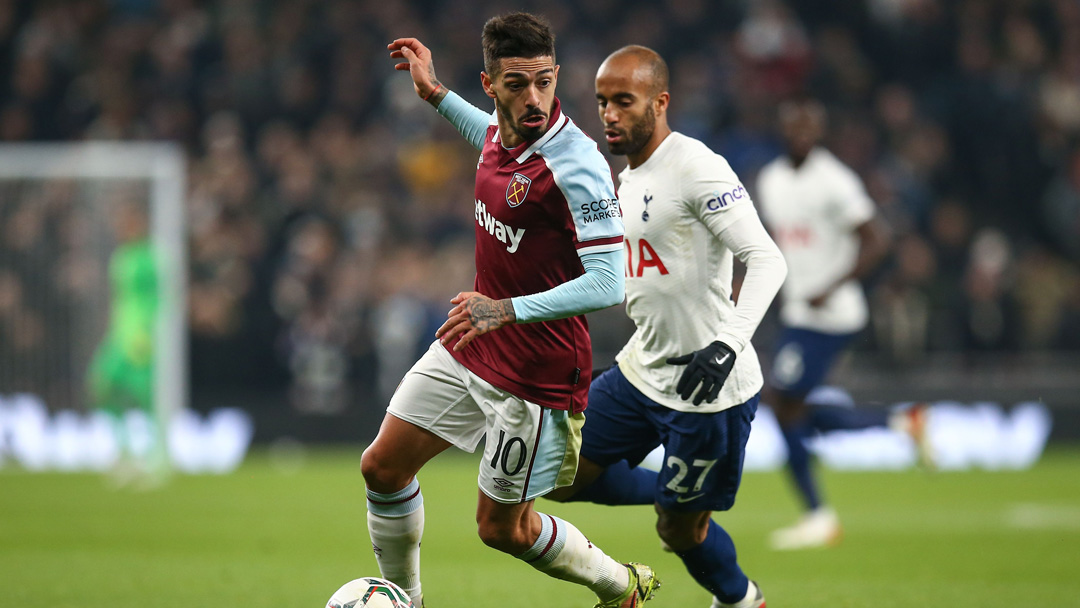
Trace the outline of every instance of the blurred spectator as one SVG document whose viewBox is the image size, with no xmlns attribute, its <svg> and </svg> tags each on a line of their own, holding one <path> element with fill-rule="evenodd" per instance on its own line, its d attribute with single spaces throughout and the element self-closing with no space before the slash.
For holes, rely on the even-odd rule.
<svg viewBox="0 0 1080 608">
<path fill-rule="evenodd" d="M 1067 158 L 1062 169 L 1045 190 L 1042 200 L 1042 211 L 1043 225 L 1055 248 L 1074 262 L 1080 262 L 1080 145 Z"/>
<path fill-rule="evenodd" d="M 966 295 L 965 325 L 967 332 L 967 348 L 973 350 L 1007 350 L 1016 348 L 1018 335 L 1016 303 L 1011 290 L 1011 282 L 1014 278 L 1012 250 L 1005 235 L 1000 230 L 987 228 L 977 233 L 972 241 L 968 266 L 964 284 Z"/>
<path fill-rule="evenodd" d="M 748 4 L 748 13 L 737 30 L 735 48 L 750 68 L 746 83 L 774 98 L 783 98 L 802 91 L 811 63 L 811 49 L 807 34 L 803 26 L 785 4 L 776 0 L 763 0 Z"/>
<path fill-rule="evenodd" d="M 876 344 L 893 362 L 910 363 L 917 361 L 922 353 L 927 352 L 931 314 L 930 283 L 936 271 L 935 260 L 932 249 L 923 239 L 916 235 L 906 235 L 895 244 L 896 269 L 884 283 L 875 291 L 871 317 Z"/>
</svg>

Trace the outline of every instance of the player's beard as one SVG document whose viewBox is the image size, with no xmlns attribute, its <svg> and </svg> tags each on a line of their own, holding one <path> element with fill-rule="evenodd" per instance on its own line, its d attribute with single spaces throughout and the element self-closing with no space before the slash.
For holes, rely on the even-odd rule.
<svg viewBox="0 0 1080 608">
<path fill-rule="evenodd" d="M 527 127 L 520 122 L 528 117 L 538 115 L 543 116 L 544 114 L 538 110 L 527 112 L 519 118 L 513 116 L 511 109 L 502 103 L 496 95 L 495 100 L 496 107 L 499 113 L 510 126 L 514 133 L 526 141 L 532 141 L 537 139 L 544 134 L 548 125 L 547 121 L 537 127 Z"/>
<path fill-rule="evenodd" d="M 639 121 L 633 124 L 629 130 L 625 132 L 622 141 L 609 144 L 609 149 L 612 154 L 619 155 L 634 155 L 644 148 L 650 139 L 655 129 L 656 115 L 650 104 Z"/>
</svg>

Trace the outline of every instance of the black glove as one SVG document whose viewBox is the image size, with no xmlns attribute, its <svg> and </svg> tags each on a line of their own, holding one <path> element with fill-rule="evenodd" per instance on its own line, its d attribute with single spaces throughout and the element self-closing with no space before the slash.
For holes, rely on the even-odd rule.
<svg viewBox="0 0 1080 608">
<path fill-rule="evenodd" d="M 688 400 L 700 383 L 701 387 L 694 398 L 693 405 L 699 405 L 704 401 L 711 403 L 716 400 L 723 385 L 734 366 L 736 355 L 730 347 L 719 341 L 715 341 L 702 349 L 686 355 L 668 358 L 666 362 L 672 365 L 687 365 L 676 386 L 676 390 L 683 400 Z"/>
</svg>

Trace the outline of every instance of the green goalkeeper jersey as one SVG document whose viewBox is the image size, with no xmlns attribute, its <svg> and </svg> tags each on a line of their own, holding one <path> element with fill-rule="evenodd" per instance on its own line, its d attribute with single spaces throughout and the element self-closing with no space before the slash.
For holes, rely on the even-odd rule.
<svg viewBox="0 0 1080 608">
<path fill-rule="evenodd" d="M 109 333 L 114 344 L 119 347 L 130 360 L 143 364 L 148 363 L 152 355 L 154 326 L 159 305 L 158 280 L 155 256 L 149 241 L 141 240 L 117 246 L 110 260 L 109 273 L 112 290 L 111 315 Z"/>
</svg>

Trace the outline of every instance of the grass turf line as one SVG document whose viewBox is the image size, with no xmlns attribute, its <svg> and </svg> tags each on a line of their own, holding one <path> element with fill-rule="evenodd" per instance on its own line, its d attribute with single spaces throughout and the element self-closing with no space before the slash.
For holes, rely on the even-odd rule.
<svg viewBox="0 0 1080 608">
<path fill-rule="evenodd" d="M 145 493 L 111 491 L 96 475 L 29 474 L 10 467 L 0 470 L 0 606 L 77 606 L 83 608 L 244 606 L 248 608 L 321 607 L 336 588 L 354 577 L 379 574 L 366 536 L 359 450 L 309 452 L 301 469 L 281 469 L 266 453 L 255 453 L 238 472 L 227 476 L 177 477 L 164 489 Z M 734 537 L 744 571 L 763 585 L 770 605 L 809 608 L 948 606 L 954 608 L 1079 605 L 1080 577 L 1080 448 L 1050 450 L 1036 468 L 1025 472 L 900 473 L 825 472 L 825 490 L 846 526 L 844 542 L 835 549 L 789 553 L 772 553 L 765 544 L 770 530 L 793 522 L 799 511 L 782 473 L 747 473 L 734 510 L 715 517 Z M 427 505 L 422 574 L 429 605 L 438 608 L 592 606 L 589 591 L 541 575 L 523 563 L 484 547 L 474 533 L 477 455 L 446 454 L 433 461 L 420 477 Z M 651 607 L 709 606 L 709 595 L 693 582 L 676 556 L 660 551 L 651 508 L 562 505 L 540 500 L 537 509 L 565 517 L 616 559 L 653 564 L 666 584 Z"/>
</svg>

